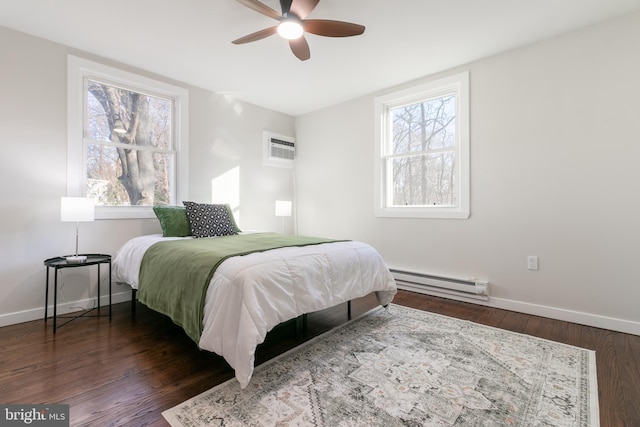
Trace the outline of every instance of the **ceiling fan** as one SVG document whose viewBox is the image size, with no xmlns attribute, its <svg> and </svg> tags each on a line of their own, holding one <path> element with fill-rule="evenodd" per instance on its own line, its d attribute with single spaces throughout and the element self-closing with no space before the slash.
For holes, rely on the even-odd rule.
<svg viewBox="0 0 640 427">
<path fill-rule="evenodd" d="M 242 44 L 259 40 L 277 33 L 289 41 L 290 48 L 295 56 L 302 61 L 308 60 L 310 56 L 310 51 L 308 43 L 304 36 L 304 32 L 330 37 L 346 37 L 359 35 L 364 32 L 365 26 L 342 21 L 315 19 L 305 19 L 315 8 L 320 0 L 280 0 L 282 14 L 269 7 L 257 0 L 236 0 L 240 3 L 264 15 L 281 22 L 279 24 L 231 41 L 235 44 Z"/>
</svg>

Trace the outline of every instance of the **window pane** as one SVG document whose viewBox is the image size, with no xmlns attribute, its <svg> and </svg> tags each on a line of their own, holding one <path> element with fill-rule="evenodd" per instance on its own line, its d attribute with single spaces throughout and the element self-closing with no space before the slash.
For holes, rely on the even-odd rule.
<svg viewBox="0 0 640 427">
<path fill-rule="evenodd" d="M 172 101 L 167 99 L 147 95 L 115 87 L 89 80 L 87 84 L 87 95 L 85 137 L 97 141 L 108 141 L 140 146 L 152 146 L 160 149 L 171 150 Z"/>
<path fill-rule="evenodd" d="M 172 192 L 170 186 L 173 181 L 174 172 L 173 168 L 174 160 L 174 155 L 172 154 L 156 152 L 153 156 L 154 162 L 154 166 L 156 173 L 156 180 L 154 194 L 154 205 L 167 205 L 171 203 L 171 196 Z"/>
<path fill-rule="evenodd" d="M 155 204 L 169 204 L 171 191 L 170 183 L 173 179 L 173 167 L 175 160 L 175 154 L 131 149 L 122 149 L 107 145 L 97 144 L 87 144 L 87 196 L 96 198 L 96 205 L 109 206 L 127 206 L 136 205 L 151 206 Z"/>
<path fill-rule="evenodd" d="M 455 128 L 456 100 L 454 95 L 447 96 L 433 99 L 423 102 L 397 108 L 390 110 L 393 141 L 392 153 L 421 152 L 451 147 L 455 146 Z"/>
<path fill-rule="evenodd" d="M 89 144 L 87 147 L 87 197 L 93 197 L 96 201 L 96 205 L 111 206 L 123 206 L 130 205 L 128 196 L 126 191 L 118 179 L 122 172 L 121 165 L 116 148 L 102 145 Z"/>
<path fill-rule="evenodd" d="M 469 71 L 457 74 L 408 87 L 375 98 L 376 149 L 375 202 L 376 216 L 401 218 L 449 218 L 468 219 L 470 210 L 469 163 Z"/>
<path fill-rule="evenodd" d="M 452 206 L 456 205 L 455 180 L 455 154 L 452 150 L 432 154 L 394 158 L 391 162 L 392 168 L 393 206 L 424 206 L 428 205 L 443 206 Z"/>
<path fill-rule="evenodd" d="M 111 206 L 150 205 L 169 202 L 173 190 L 170 186 L 173 181 L 173 167 L 175 160 L 172 141 L 172 100 L 148 95 L 89 80 L 87 80 L 87 92 L 85 138 L 94 141 L 103 141 L 104 144 L 87 143 L 87 164 L 88 194 L 96 197 L 99 205 Z M 110 143 L 123 144 L 132 148 L 123 149 L 121 145 L 111 147 Z"/>
</svg>

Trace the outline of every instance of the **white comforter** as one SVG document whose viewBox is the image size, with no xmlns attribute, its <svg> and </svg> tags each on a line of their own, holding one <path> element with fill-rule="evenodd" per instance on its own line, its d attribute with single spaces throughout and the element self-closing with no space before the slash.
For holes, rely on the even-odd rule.
<svg viewBox="0 0 640 427">
<path fill-rule="evenodd" d="M 255 350 L 274 326 L 303 314 L 321 310 L 375 292 L 381 305 L 385 305 L 391 302 L 396 292 L 396 283 L 378 252 L 369 245 L 359 242 L 338 242 L 300 247 L 289 247 L 229 258 L 219 265 L 207 290 L 204 309 L 204 327 L 198 347 L 222 355 L 234 370 L 242 388 L 246 387 L 253 373 Z M 176 238 L 163 238 L 160 234 L 133 238 L 119 250 L 113 261 L 112 272 L 114 281 L 126 283 L 137 289 L 140 265 L 145 251 L 156 242 Z"/>
</svg>

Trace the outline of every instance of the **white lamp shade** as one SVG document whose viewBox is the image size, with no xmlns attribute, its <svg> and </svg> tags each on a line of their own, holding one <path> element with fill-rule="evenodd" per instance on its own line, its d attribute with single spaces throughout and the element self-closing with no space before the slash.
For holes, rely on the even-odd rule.
<svg viewBox="0 0 640 427">
<path fill-rule="evenodd" d="M 292 212 L 292 202 L 290 201 L 278 201 L 277 199 L 275 207 L 275 215 L 284 217 L 285 216 L 291 216 Z"/>
<path fill-rule="evenodd" d="M 66 222 L 79 222 L 94 221 L 95 217 L 95 204 L 94 199 L 90 198 L 76 197 L 61 197 L 61 221 Z"/>
</svg>

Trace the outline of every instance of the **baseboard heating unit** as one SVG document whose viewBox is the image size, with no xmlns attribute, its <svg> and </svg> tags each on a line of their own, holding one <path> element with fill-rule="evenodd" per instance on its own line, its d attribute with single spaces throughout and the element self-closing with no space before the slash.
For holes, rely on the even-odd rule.
<svg viewBox="0 0 640 427">
<path fill-rule="evenodd" d="M 393 269 L 389 269 L 396 281 L 398 288 L 411 291 L 439 296 L 453 296 L 488 301 L 488 281 L 483 281 L 472 279 L 461 279 L 406 271 Z"/>
</svg>

